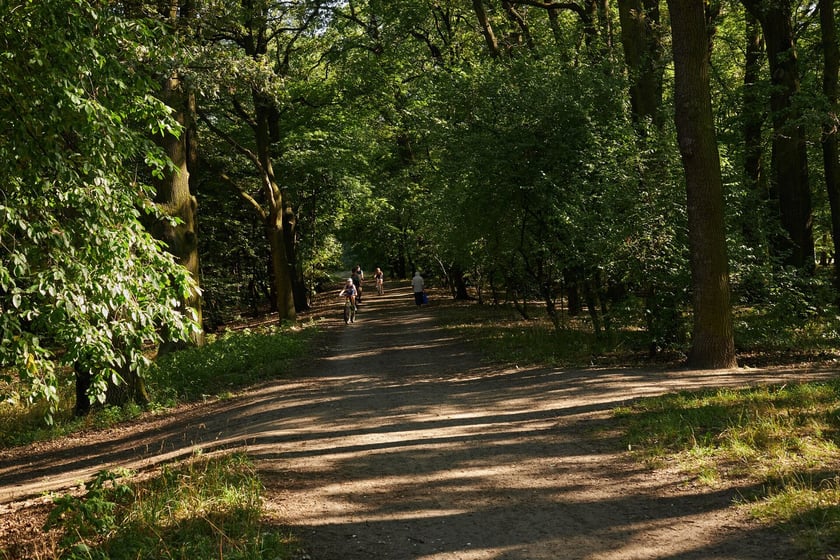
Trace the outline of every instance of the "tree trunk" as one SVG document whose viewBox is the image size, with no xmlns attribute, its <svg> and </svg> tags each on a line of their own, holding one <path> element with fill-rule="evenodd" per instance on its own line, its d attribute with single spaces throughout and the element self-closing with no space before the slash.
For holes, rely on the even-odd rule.
<svg viewBox="0 0 840 560">
<path fill-rule="evenodd" d="M 667 0 L 671 15 L 675 84 L 675 120 L 679 146 L 686 177 L 689 240 L 694 310 L 693 339 L 689 359 L 690 366 L 705 369 L 731 368 L 736 366 L 733 325 L 731 314 L 728 269 L 724 228 L 723 190 L 709 86 L 709 64 L 710 48 L 703 3 L 692 0 Z"/>
<path fill-rule="evenodd" d="M 467 300 L 471 299 L 469 295 L 463 270 L 458 264 L 452 267 L 450 273 L 453 292 L 453 296 L 455 300 Z"/>
<path fill-rule="evenodd" d="M 283 215 L 284 239 L 286 248 L 287 260 L 291 275 L 293 299 L 296 312 L 301 312 L 309 309 L 309 295 L 306 286 L 302 267 L 297 258 L 298 239 L 296 214 L 290 204 L 286 204 Z"/>
<path fill-rule="evenodd" d="M 747 242 L 754 246 L 762 246 L 764 241 L 760 226 L 766 215 L 761 209 L 766 208 L 768 193 L 767 177 L 764 171 L 763 156 L 762 130 L 766 114 L 764 99 L 757 90 L 760 81 L 759 74 L 764 53 L 763 42 L 758 21 L 748 13 L 746 19 L 746 30 L 743 111 L 745 155 L 744 166 L 745 179 L 749 190 L 752 194 L 752 200 L 761 203 L 755 207 L 760 209 L 751 220 L 744 220 L 742 224 L 743 233 Z"/>
<path fill-rule="evenodd" d="M 618 4 L 621 29 L 621 35 L 626 61 L 631 77 L 630 93 L 632 113 L 637 122 L 649 119 L 656 125 L 661 125 L 660 109 L 662 96 L 663 52 L 659 28 L 659 0 L 619 0 Z"/>
<path fill-rule="evenodd" d="M 293 294 L 291 287 L 291 271 L 287 260 L 281 216 L 272 214 L 267 220 L 265 230 L 270 249 L 271 267 L 274 288 L 272 292 L 274 299 L 274 305 L 278 313 L 279 320 L 294 320 L 296 316 Z"/>
<path fill-rule="evenodd" d="M 759 0 L 742 0 L 745 7 L 762 25 L 768 57 L 772 87 L 770 102 L 774 132 L 772 151 L 772 166 L 773 174 L 770 184 L 771 198 L 776 205 L 782 228 L 787 233 L 788 239 L 778 239 L 773 242 L 774 254 L 786 264 L 812 271 L 814 266 L 814 244 L 812 228 L 811 196 L 808 177 L 806 135 L 803 126 L 799 122 L 801 113 L 795 106 L 794 99 L 800 88 L 790 0 L 779 0 L 770 3 Z"/>
<path fill-rule="evenodd" d="M 175 117 L 184 128 L 181 135 L 166 134 L 158 138 L 158 142 L 172 162 L 175 169 L 166 170 L 163 177 L 156 182 L 156 193 L 154 201 L 166 216 L 178 218 L 179 223 L 173 225 L 167 221 L 160 221 L 151 227 L 154 236 L 166 243 L 168 251 L 174 255 L 177 262 L 187 269 L 198 287 L 199 281 L 199 266 L 196 212 L 197 201 L 190 191 L 190 172 L 189 168 L 191 135 L 187 132 L 193 128 L 190 113 L 190 94 L 185 91 L 179 78 L 173 74 L 165 82 L 161 94 L 162 100 L 173 110 Z M 202 324 L 202 315 L 200 291 L 196 289 L 181 303 L 184 310 L 192 314 L 198 325 Z M 165 353 L 182 345 L 164 340 L 158 352 Z M 193 335 L 192 344 L 201 345 L 205 342 L 203 332 L 199 331 Z"/>
<path fill-rule="evenodd" d="M 90 413 L 91 403 L 88 393 L 91 386 L 92 376 L 89 370 L 78 361 L 74 363 L 75 385 L 75 390 L 76 396 L 74 408 L 74 416 L 85 416 Z"/>
<path fill-rule="evenodd" d="M 583 305 L 580 288 L 580 273 L 576 270 L 567 269 L 563 272 L 564 284 L 567 300 L 567 314 L 571 317 L 576 317 L 583 311 Z"/>
<path fill-rule="evenodd" d="M 118 373 L 123 377 L 123 382 L 118 385 L 109 380 L 105 404 L 111 406 L 117 406 L 121 407 L 131 402 L 144 406 L 150 403 L 151 399 L 148 393 L 144 378 L 129 370 L 126 366 L 118 368 Z"/>
<path fill-rule="evenodd" d="M 834 249 L 834 273 L 835 301 L 840 306 L 840 260 L 838 256 L 838 245 L 840 245 L 840 178 L 840 163 L 838 155 L 837 122 L 825 122 L 823 129 L 823 161 L 826 185 L 831 211 L 831 230 Z M 830 108 L 830 115 L 836 115 L 838 111 L 838 73 L 840 73 L 840 49 L 837 42 L 836 23 L 834 12 L 834 2 L 830 0 L 820 0 L 819 5 L 824 61 L 823 91 Z"/>
<path fill-rule="evenodd" d="M 254 125 L 256 151 L 263 184 L 263 193 L 269 210 L 265 214 L 266 236 L 270 246 L 275 302 L 279 320 L 294 320 L 296 316 L 292 281 L 293 275 L 288 258 L 284 224 L 285 207 L 283 194 L 275 180 L 270 152 L 271 144 L 270 130 L 272 119 L 272 102 L 254 90 L 253 97 L 255 108 L 255 127 Z"/>
<path fill-rule="evenodd" d="M 606 47 L 608 52 L 612 51 L 613 45 L 613 34 L 611 16 L 611 9 L 609 4 L 609 0 L 597 0 L 597 9 L 601 38 L 602 41 Z"/>
<path fill-rule="evenodd" d="M 662 85 L 664 68 L 661 35 L 659 30 L 660 0 L 618 0 L 619 19 L 621 28 L 620 33 L 627 69 L 630 76 L 630 96 L 632 119 L 636 123 L 640 150 L 647 150 L 645 143 L 648 122 L 660 129 L 663 123 L 661 111 L 663 89 Z M 643 288 L 646 295 L 646 307 L 649 311 L 646 317 L 647 330 L 652 339 L 650 346 L 652 356 L 658 349 L 657 336 L 659 318 L 654 294 L 658 292 L 651 275 Z M 654 181 L 653 177 L 660 163 L 656 161 L 660 154 L 652 154 L 652 160 L 639 168 L 639 192 L 645 192 Z"/>
</svg>

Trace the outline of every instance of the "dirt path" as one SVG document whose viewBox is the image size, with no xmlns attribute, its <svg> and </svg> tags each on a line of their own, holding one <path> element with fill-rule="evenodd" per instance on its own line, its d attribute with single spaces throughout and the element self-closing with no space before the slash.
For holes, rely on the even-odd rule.
<svg viewBox="0 0 840 560">
<path fill-rule="evenodd" d="M 234 448 L 245 449 L 255 460 L 266 485 L 266 498 L 272 514 L 303 537 L 311 560 L 623 559 L 797 559 L 783 536 L 746 521 L 731 505 L 739 489 L 714 490 L 689 484 L 671 472 L 652 473 L 634 462 L 608 427 L 612 408 L 630 398 L 702 386 L 734 386 L 796 378 L 796 371 L 702 372 L 687 371 L 500 369 L 486 366 L 462 343 L 435 325 L 435 305 L 417 310 L 406 288 L 378 297 L 368 295 L 355 324 L 346 326 L 332 319 L 330 349 L 312 365 L 310 374 L 258 388 L 234 400 L 194 407 L 172 416 L 102 433 L 0 454 L 0 515 L 7 517 L 39 501 L 40 492 L 70 488 L 104 467 L 122 466 L 140 470 L 202 450 L 205 454 Z M 14 536 L 4 530 L 0 526 L 0 543 Z"/>
</svg>

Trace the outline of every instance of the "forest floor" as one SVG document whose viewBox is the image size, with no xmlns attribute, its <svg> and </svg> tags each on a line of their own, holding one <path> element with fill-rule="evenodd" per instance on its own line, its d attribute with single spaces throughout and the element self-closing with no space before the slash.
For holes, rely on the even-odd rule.
<svg viewBox="0 0 840 560">
<path fill-rule="evenodd" d="M 71 491 L 102 468 L 125 467 L 147 473 L 168 462 L 201 453 L 244 451 L 253 459 L 265 486 L 264 499 L 272 522 L 289 528 L 302 542 L 301 558 L 316 560 L 469 560 L 792 559 L 801 557 L 784 532 L 754 522 L 733 502 L 749 488 L 703 485 L 672 468 L 650 470 L 628 451 L 613 427 L 613 409 L 633 399 L 677 390 L 783 382 L 831 373 L 790 368 L 776 368 L 705 372 L 666 368 L 556 369 L 490 366 L 467 345 L 435 322 L 437 302 L 417 309 L 406 286 L 365 297 L 355 324 L 343 325 L 338 299 L 330 310 L 319 347 L 301 374 L 261 385 L 231 399 L 195 405 L 116 428 L 0 452 L 0 544 L 16 541 L 36 559 L 41 523 L 50 506 L 44 492 Z"/>
</svg>

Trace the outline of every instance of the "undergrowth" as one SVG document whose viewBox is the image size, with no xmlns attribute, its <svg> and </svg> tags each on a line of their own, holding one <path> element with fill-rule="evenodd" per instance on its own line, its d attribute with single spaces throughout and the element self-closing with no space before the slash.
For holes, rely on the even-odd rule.
<svg viewBox="0 0 840 560">
<path fill-rule="evenodd" d="M 160 412 L 185 403 L 228 397 L 237 391 L 256 383 L 280 376 L 293 374 L 296 361 L 309 354 L 312 339 L 318 330 L 314 323 L 294 326 L 276 326 L 234 331 L 218 336 L 208 336 L 207 344 L 199 348 L 189 348 L 158 357 L 144 377 L 152 400 L 144 407 L 132 404 L 121 407 L 102 407 L 81 418 L 73 415 L 73 406 L 75 397 L 72 374 L 66 375 L 62 386 L 59 411 L 52 426 L 44 422 L 44 410 L 38 406 L 25 406 L 14 403 L 0 403 L 0 448 L 48 440 L 84 430 L 106 428 L 138 417 L 147 411 Z"/>
<path fill-rule="evenodd" d="M 197 460 L 164 469 L 160 476 L 144 482 L 131 482 L 131 473 L 102 472 L 87 484 L 85 496 L 57 496 L 47 527 L 59 532 L 53 557 L 66 560 L 222 558 L 228 560 L 287 559 L 295 547 L 292 537 L 262 523 L 261 484 L 246 457 L 235 455 L 221 459 Z M 223 398 L 261 381 L 294 373 L 298 360 L 311 353 L 312 340 L 317 332 L 314 322 L 304 326 L 274 327 L 236 331 L 217 337 L 210 336 L 204 347 L 187 349 L 159 357 L 145 377 L 152 401 L 145 409 L 135 405 L 102 408 L 81 419 L 72 416 L 72 378 L 67 380 L 65 406 L 53 426 L 46 426 L 37 408 L 0 406 L 0 445 L 9 446 L 44 440 L 87 429 L 107 427 L 135 418 L 147 411 L 162 411 L 186 402 Z M 0 542 L 0 560 L 10 560 L 16 554 L 7 552 Z"/>
<path fill-rule="evenodd" d="M 250 461 L 243 454 L 234 454 L 217 458 L 197 457 L 180 465 L 165 467 L 158 476 L 144 481 L 132 481 L 130 472 L 103 471 L 85 485 L 85 494 L 81 496 L 66 495 L 55 498 L 55 506 L 48 519 L 44 529 L 54 529 L 56 534 L 55 558 L 66 560 L 153 560 L 219 558 L 230 560 L 288 559 L 297 551 L 297 543 L 288 534 L 262 521 L 262 486 Z"/>
<path fill-rule="evenodd" d="M 725 389 L 675 394 L 642 399 L 629 406 L 616 409 L 616 415 L 626 432 L 627 446 L 642 459 L 655 467 L 665 462 L 678 465 L 684 473 L 702 483 L 712 485 L 732 483 L 752 489 L 741 492 L 739 503 L 758 519 L 791 529 L 808 557 L 824 558 L 827 551 L 837 551 L 840 546 L 840 479 L 836 474 L 840 456 L 840 380 L 736 390 Z"/>
</svg>

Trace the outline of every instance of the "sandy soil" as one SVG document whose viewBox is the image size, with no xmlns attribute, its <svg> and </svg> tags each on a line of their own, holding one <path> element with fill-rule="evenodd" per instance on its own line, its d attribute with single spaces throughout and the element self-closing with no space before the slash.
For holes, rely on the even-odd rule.
<svg viewBox="0 0 840 560">
<path fill-rule="evenodd" d="M 644 559 L 799 559 L 784 534 L 750 521 L 732 504 L 743 488 L 708 488 L 667 469 L 653 472 L 640 465 L 609 426 L 612 408 L 638 397 L 704 386 L 736 386 L 803 379 L 803 371 L 785 369 L 708 372 L 628 369 L 505 369 L 487 365 L 462 342 L 435 324 L 436 302 L 418 309 L 406 288 L 367 296 L 353 325 L 342 324 L 338 300 L 327 324 L 328 336 L 304 375 L 267 384 L 228 401 L 192 406 L 173 414 L 116 429 L 0 452 L 0 543 L 10 551 L 19 540 L 31 553 L 36 520 L 49 506 L 44 491 L 69 491 L 103 468 L 125 467 L 142 471 L 193 454 L 245 450 L 254 458 L 266 486 L 265 498 L 272 518 L 294 530 L 305 543 L 301 557 L 313 560 Z"/>
</svg>

